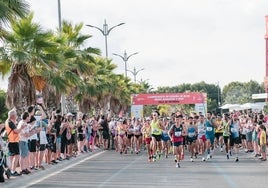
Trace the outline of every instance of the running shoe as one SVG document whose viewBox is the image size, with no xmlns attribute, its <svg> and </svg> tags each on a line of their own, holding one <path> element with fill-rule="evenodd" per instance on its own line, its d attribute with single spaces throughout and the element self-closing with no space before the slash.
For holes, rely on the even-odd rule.
<svg viewBox="0 0 268 188">
<path fill-rule="evenodd" d="M 177 169 L 178 168 L 180 168 L 180 165 L 178 161 L 176 164 Z"/>
<path fill-rule="evenodd" d="M 206 161 L 204 157 L 203 156 L 202 161 Z"/>
<path fill-rule="evenodd" d="M 223 152 L 223 148 L 222 147 L 220 151 Z"/>
<path fill-rule="evenodd" d="M 190 160 L 192 163 L 194 161 L 192 157 L 191 156 Z"/>
<path fill-rule="evenodd" d="M 16 171 L 13 173 L 11 173 L 11 176 L 21 176 L 21 174 Z"/>
<path fill-rule="evenodd" d="M 235 162 L 238 162 L 239 161 L 238 157 L 236 157 Z"/>
<path fill-rule="evenodd" d="M 175 163 L 179 162 L 177 160 L 177 159 L 174 159 Z"/>
<path fill-rule="evenodd" d="M 227 154 L 227 160 L 229 160 L 229 154 Z"/>
<path fill-rule="evenodd" d="M 209 153 L 207 156 L 207 160 L 209 160 L 211 158 Z"/>
<path fill-rule="evenodd" d="M 156 155 L 153 155 L 153 160 L 155 163 L 156 159 Z"/>
</svg>

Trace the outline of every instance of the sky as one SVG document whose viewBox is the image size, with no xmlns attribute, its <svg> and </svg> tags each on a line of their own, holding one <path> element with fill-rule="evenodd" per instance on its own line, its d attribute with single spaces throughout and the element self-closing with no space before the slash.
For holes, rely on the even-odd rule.
<svg viewBox="0 0 268 188">
<path fill-rule="evenodd" d="M 80 23 L 93 25 L 102 28 L 105 18 L 109 28 L 124 21 L 124 25 L 114 28 L 108 36 L 108 55 L 118 67 L 114 72 L 124 74 L 124 63 L 122 59 L 111 54 L 115 53 L 123 55 L 125 49 L 128 55 L 139 52 L 127 60 L 127 70 L 137 70 L 144 69 L 137 74 L 137 81 L 146 80 L 155 89 L 160 86 L 174 86 L 185 83 L 195 83 L 203 81 L 210 84 L 219 84 L 221 88 L 233 81 L 246 82 L 253 80 L 259 83 L 263 82 L 265 74 L 265 15 L 268 15 L 268 0 L 165 0 L 61 0 L 61 18 L 76 24 Z M 34 21 L 39 23 L 46 29 L 56 30 L 58 26 L 58 0 L 26 0 L 34 13 Z M 105 57 L 105 46 L 104 37 L 99 30 L 84 26 L 81 33 L 93 35 L 86 43 L 85 47 L 91 46 L 100 49 Z M 134 81 L 132 73 L 128 71 L 128 76 Z"/>
</svg>

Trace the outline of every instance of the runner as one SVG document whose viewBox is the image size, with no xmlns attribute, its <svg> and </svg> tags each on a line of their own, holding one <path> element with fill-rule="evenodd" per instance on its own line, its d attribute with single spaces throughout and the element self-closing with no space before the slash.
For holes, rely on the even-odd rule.
<svg viewBox="0 0 268 188">
<path fill-rule="evenodd" d="M 133 129 L 134 138 L 134 142 L 133 144 L 135 148 L 135 153 L 138 154 L 140 153 L 141 140 L 140 139 L 142 135 L 141 136 L 141 131 L 142 125 L 140 120 L 138 119 L 137 119 L 134 124 Z"/>
<path fill-rule="evenodd" d="M 117 127 L 118 139 L 118 148 L 120 152 L 120 154 L 124 154 L 122 153 L 125 152 L 127 150 L 126 145 L 126 121 L 122 119 L 119 119 L 119 123 Z"/>
<path fill-rule="evenodd" d="M 161 144 L 162 130 L 163 128 L 158 118 L 159 115 L 157 111 L 156 111 L 152 113 L 152 118 L 153 118 L 150 125 L 151 126 L 152 144 L 153 161 L 156 161 L 157 154 L 159 158 L 161 157 L 161 153 L 160 153 L 162 150 Z"/>
<path fill-rule="evenodd" d="M 230 138 L 230 147 L 233 148 L 234 146 L 235 157 L 236 155 L 235 162 L 237 162 L 240 160 L 238 159 L 239 145 L 240 141 L 239 136 L 240 125 L 238 117 L 236 114 L 233 114 L 230 125 L 230 129 L 231 133 Z"/>
<path fill-rule="evenodd" d="M 215 132 L 214 129 L 217 128 L 216 123 L 215 125 L 215 120 L 216 119 L 212 118 L 212 114 L 209 110 L 207 113 L 207 119 L 205 120 L 206 132 L 206 142 L 207 156 L 207 160 L 208 160 L 213 157 L 212 156 L 214 147 Z"/>
<path fill-rule="evenodd" d="M 217 127 L 215 130 L 215 146 L 213 147 L 220 148 L 220 151 L 223 152 L 223 142 L 224 144 L 223 135 L 223 123 L 222 118 L 220 114 L 217 114 L 217 117 L 215 122 Z"/>
<path fill-rule="evenodd" d="M 191 154 L 190 160 L 192 161 L 190 162 L 194 162 L 193 157 L 197 150 L 196 146 L 197 144 L 197 128 L 194 124 L 193 119 L 193 117 L 189 117 L 188 120 L 187 129 L 186 133 L 187 137 L 186 137 L 188 148 Z"/>
<path fill-rule="evenodd" d="M 142 128 L 142 133 L 145 141 L 148 157 L 148 162 L 152 162 L 153 158 L 153 156 L 151 146 L 151 142 L 152 138 L 151 137 L 151 133 L 150 118 L 148 117 L 144 123 L 144 126 Z"/>
<path fill-rule="evenodd" d="M 223 138 L 225 146 L 226 156 L 227 156 L 227 160 L 229 159 L 230 145 L 230 119 L 228 115 L 229 114 L 224 114 L 223 117 Z"/>
<path fill-rule="evenodd" d="M 182 157 L 184 153 L 183 152 L 183 136 L 187 135 L 186 134 L 186 131 L 183 126 L 182 124 L 183 116 L 181 115 L 177 115 L 179 116 L 175 116 L 175 124 L 173 124 L 168 132 L 169 135 L 172 141 L 173 145 L 173 153 L 175 157 L 175 161 L 177 169 L 178 168 L 180 168 L 180 161 L 181 161 L 183 157 Z"/>
<path fill-rule="evenodd" d="M 168 158 L 168 156 L 170 149 L 171 144 L 170 142 L 170 138 L 168 134 L 168 130 L 169 130 L 171 126 L 170 123 L 167 118 L 164 118 L 163 121 L 164 130 L 162 132 L 162 146 L 163 150 L 165 153 L 165 158 Z"/>
<path fill-rule="evenodd" d="M 200 115 L 199 118 L 198 127 L 197 125 L 198 131 L 198 142 L 199 154 L 203 156 L 204 155 L 206 148 L 206 144 L 205 146 L 206 140 L 206 133 L 205 120 L 204 115 Z M 205 161 L 205 157 L 203 157 L 202 160 L 203 161 Z"/>
</svg>

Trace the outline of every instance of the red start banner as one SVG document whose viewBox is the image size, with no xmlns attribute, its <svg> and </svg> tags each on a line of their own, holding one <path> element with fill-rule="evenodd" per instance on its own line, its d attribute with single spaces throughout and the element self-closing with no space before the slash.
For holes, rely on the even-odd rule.
<svg viewBox="0 0 268 188">
<path fill-rule="evenodd" d="M 169 104 L 191 104 L 206 103 L 207 99 L 207 95 L 206 93 L 194 92 L 191 92 L 187 93 L 171 93 L 151 94 L 136 94 L 132 95 L 132 105 L 150 105 Z"/>
</svg>

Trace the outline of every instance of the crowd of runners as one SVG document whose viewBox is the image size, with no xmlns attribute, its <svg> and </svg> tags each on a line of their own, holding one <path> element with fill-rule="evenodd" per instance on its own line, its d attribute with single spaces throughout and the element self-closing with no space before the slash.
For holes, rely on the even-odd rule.
<svg viewBox="0 0 268 188">
<path fill-rule="evenodd" d="M 160 117 L 159 111 L 153 111 L 150 116 L 143 118 L 108 117 L 104 115 L 96 116 L 91 116 L 79 112 L 76 114 L 68 113 L 63 116 L 57 111 L 52 111 L 49 115 L 41 106 L 29 106 L 19 119 L 15 109 L 9 111 L 7 121 L 0 125 L 1 136 L 0 139 L 0 181 L 4 182 L 4 176 L 20 176 L 23 174 L 29 174 L 33 171 L 41 169 L 45 169 L 44 164 L 51 165 L 55 165 L 63 160 L 68 160 L 80 154 L 92 151 L 97 148 L 105 150 L 115 150 L 120 156 L 130 152 L 138 156 L 141 150 L 146 150 L 148 157 L 148 162 L 153 162 L 160 158 L 174 157 L 175 166 L 180 168 L 180 162 L 184 159 L 184 155 L 186 151 L 190 153 L 190 161 L 199 160 L 206 161 L 211 159 L 216 148 L 226 155 L 226 160 L 233 156 L 235 162 L 239 162 L 239 151 L 242 147 L 245 152 L 250 152 L 261 161 L 266 161 L 266 139 L 267 135 L 266 128 L 267 117 L 263 113 L 241 112 L 237 112 L 218 114 L 207 112 L 206 114 L 196 113 L 186 114 L 180 111 L 171 114 L 165 117 Z"/>
<path fill-rule="evenodd" d="M 243 149 L 247 153 L 252 153 L 254 157 L 258 157 L 262 161 L 266 161 L 266 141 L 267 136 L 266 127 L 267 117 L 260 113 L 244 113 L 238 112 L 219 114 L 208 112 L 205 115 L 193 113 L 188 115 L 181 112 L 174 113 L 169 117 L 159 117 L 159 114 L 156 110 L 151 116 L 142 120 L 138 119 L 127 120 L 119 119 L 118 123 L 112 123 L 111 126 L 116 144 L 116 151 L 120 151 L 120 154 L 127 153 L 128 150 L 137 154 L 140 152 L 140 148 L 144 145 L 147 151 L 148 157 L 148 161 L 152 162 L 159 158 L 165 157 L 166 159 L 170 154 L 175 157 L 176 167 L 180 168 L 180 163 L 184 158 L 185 151 L 190 152 L 190 161 L 193 161 L 200 156 L 202 161 L 210 160 L 212 157 L 215 149 L 218 149 L 226 155 L 226 160 L 229 160 L 231 156 L 234 156 L 234 161 L 239 162 L 239 150 Z"/>
</svg>

